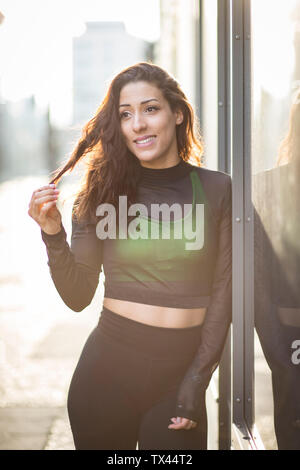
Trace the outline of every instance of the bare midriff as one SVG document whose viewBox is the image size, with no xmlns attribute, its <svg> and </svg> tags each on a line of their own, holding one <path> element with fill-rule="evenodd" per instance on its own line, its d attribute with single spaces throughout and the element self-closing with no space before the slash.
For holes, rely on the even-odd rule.
<svg viewBox="0 0 300 470">
<path fill-rule="evenodd" d="M 135 321 L 154 326 L 169 328 L 186 328 L 200 325 L 203 323 L 206 311 L 206 307 L 188 309 L 184 308 L 174 308 L 157 306 L 109 298 L 105 297 L 102 305 L 113 312 Z"/>
</svg>

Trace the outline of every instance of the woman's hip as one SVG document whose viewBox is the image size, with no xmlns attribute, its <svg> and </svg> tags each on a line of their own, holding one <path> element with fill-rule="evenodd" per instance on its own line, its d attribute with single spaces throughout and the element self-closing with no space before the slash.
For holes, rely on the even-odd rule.
<svg viewBox="0 0 300 470">
<path fill-rule="evenodd" d="M 105 381 L 105 388 L 114 387 L 119 387 L 121 392 L 136 398 L 147 395 L 147 401 L 159 396 L 179 384 L 200 343 L 200 327 L 194 327 L 182 329 L 163 328 L 151 326 L 123 317 L 103 308 L 98 324 L 90 334 L 84 346 L 72 378 L 71 386 L 72 394 L 83 399 L 93 394 L 92 390 L 97 390 L 102 387 Z"/>
<path fill-rule="evenodd" d="M 125 317 L 103 307 L 96 330 L 100 339 L 115 348 L 120 348 L 135 356 L 144 357 L 151 359 L 181 361 L 185 359 L 188 360 L 194 355 L 200 343 L 201 329 L 201 325 L 185 328 L 174 328 L 160 327 L 147 324 Z"/>
</svg>

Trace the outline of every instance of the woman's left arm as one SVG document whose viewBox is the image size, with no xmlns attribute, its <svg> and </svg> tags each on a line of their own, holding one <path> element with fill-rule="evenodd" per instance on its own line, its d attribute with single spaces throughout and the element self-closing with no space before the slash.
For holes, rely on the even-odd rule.
<svg viewBox="0 0 300 470">
<path fill-rule="evenodd" d="M 231 178 L 228 174 L 224 176 L 224 195 L 222 199 L 222 204 L 219 222 L 219 230 L 218 251 L 212 289 L 211 301 L 207 309 L 205 319 L 202 326 L 201 332 L 200 345 L 192 362 L 188 369 L 180 386 L 177 397 L 176 412 L 178 417 L 184 417 L 195 421 L 199 420 L 201 409 L 201 404 L 212 375 L 219 363 L 226 339 L 232 316 L 232 201 Z"/>
</svg>

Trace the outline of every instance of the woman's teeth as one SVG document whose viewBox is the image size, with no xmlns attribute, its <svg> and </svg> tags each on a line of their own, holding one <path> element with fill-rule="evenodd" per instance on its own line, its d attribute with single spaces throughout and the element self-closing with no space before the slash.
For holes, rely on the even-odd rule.
<svg viewBox="0 0 300 470">
<path fill-rule="evenodd" d="M 142 140 L 137 140 L 136 143 L 146 143 L 152 141 L 150 140 L 154 140 L 155 137 L 149 137 L 149 138 Z"/>
</svg>

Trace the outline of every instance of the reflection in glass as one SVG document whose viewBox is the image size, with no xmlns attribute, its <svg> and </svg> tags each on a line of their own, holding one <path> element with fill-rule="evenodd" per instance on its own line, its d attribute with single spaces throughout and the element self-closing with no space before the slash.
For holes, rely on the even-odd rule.
<svg viewBox="0 0 300 470">
<path fill-rule="evenodd" d="M 300 347 L 300 208 L 300 88 L 300 56 L 300 0 L 273 0 L 271 10 L 269 0 L 253 0 L 251 4 L 252 96 L 252 192 L 254 211 L 255 323 L 256 330 L 265 359 L 255 349 L 255 419 L 264 441 L 270 439 L 272 432 L 270 426 L 273 420 L 278 449 L 300 449 Z M 273 397 L 266 393 L 266 385 L 273 393 Z"/>
<path fill-rule="evenodd" d="M 271 369 L 274 405 L 274 423 L 278 449 L 300 449 L 300 401 L 299 397 L 300 381 L 300 367 L 296 349 L 300 342 L 300 194 L 300 149 L 299 145 L 300 133 L 300 89 L 290 111 L 287 134 L 280 144 L 275 167 L 253 176 L 253 188 L 255 212 L 255 325 L 267 363 Z"/>
</svg>

